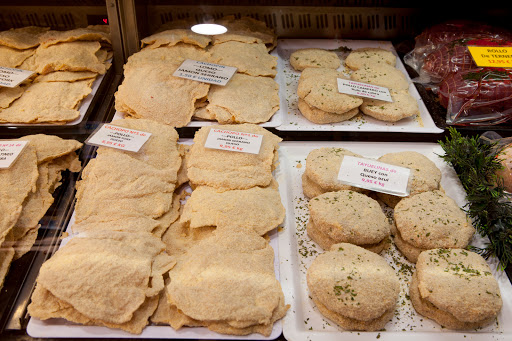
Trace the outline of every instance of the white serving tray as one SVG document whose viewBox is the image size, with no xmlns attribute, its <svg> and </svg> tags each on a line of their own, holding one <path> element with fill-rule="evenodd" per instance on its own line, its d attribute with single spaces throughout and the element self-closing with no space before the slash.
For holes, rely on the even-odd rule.
<svg viewBox="0 0 512 341">
<path fill-rule="evenodd" d="M 41 320 L 31 317 L 27 326 L 27 334 L 35 338 L 96 338 L 105 339 L 116 338 L 161 339 L 236 340 L 274 340 L 282 334 L 282 320 L 275 322 L 270 336 L 265 337 L 260 334 L 256 333 L 244 336 L 222 334 L 211 331 L 207 328 L 201 327 L 184 327 L 179 330 L 176 330 L 169 326 L 155 325 L 150 325 L 146 326 L 140 335 L 129 333 L 119 329 L 111 329 L 106 327 L 96 326 L 86 326 L 70 322 L 64 319 L 56 319 Z M 278 281 L 280 276 L 279 248 L 277 228 L 267 234 L 270 238 L 269 244 L 273 247 L 274 253 L 274 270 Z M 70 235 L 63 239 L 59 248 L 65 245 L 70 239 L 74 237 L 71 227 L 74 224 L 75 218 L 74 212 L 65 230 Z M 193 139 L 180 139 L 178 143 L 187 144 L 193 144 Z M 190 191 L 190 187 L 184 189 Z M 286 300 L 286 304 L 291 303 Z"/>
<path fill-rule="evenodd" d="M 308 200 L 303 196 L 301 178 L 306 166 L 306 157 L 312 149 L 324 147 L 342 147 L 368 158 L 377 158 L 386 153 L 413 150 L 426 155 L 439 167 L 442 173 L 441 185 L 449 196 L 453 198 L 461 208 L 465 203 L 465 193 L 453 169 L 437 156 L 444 153 L 440 145 L 428 143 L 358 142 L 281 142 L 280 147 L 280 171 L 276 177 L 279 183 L 281 196 L 287 212 L 284 228 L 279 232 L 279 237 L 281 282 L 286 302 L 293 302 L 291 307 L 284 319 L 283 334 L 286 339 L 295 341 L 318 340 L 326 341 L 353 340 L 363 341 L 386 340 L 400 341 L 405 340 L 512 340 L 512 286 L 505 272 L 496 270 L 497 262 L 494 258 L 489 261 L 492 271 L 499 284 L 503 301 L 503 307 L 498 317 L 498 322 L 480 330 L 460 331 L 452 331 L 442 328 L 435 322 L 416 313 L 406 295 L 408 291 L 407 281 L 411 278 L 412 272 L 407 269 L 414 269 L 414 264 L 408 262 L 393 245 L 389 250 L 382 253 L 387 262 L 396 270 L 401 282 L 401 290 L 395 316 L 385 327 L 385 331 L 375 332 L 356 332 L 344 331 L 335 324 L 322 316 L 310 299 L 306 282 L 306 271 L 317 254 L 323 252 L 307 235 L 305 228 L 308 220 Z M 484 239 L 476 234 L 471 244 L 477 246 L 483 246 Z"/>
<path fill-rule="evenodd" d="M 440 133 L 444 131 L 436 126 L 422 99 L 410 78 L 402 62 L 398 56 L 391 42 L 387 41 L 357 40 L 315 39 L 279 39 L 276 50 L 278 55 L 278 75 L 276 79 L 279 83 L 281 101 L 286 100 L 282 108 L 286 111 L 283 115 L 282 124 L 275 129 L 285 131 L 351 131 L 384 132 L 425 133 Z M 301 114 L 297 106 L 298 100 L 297 89 L 300 72 L 295 71 L 289 62 L 290 54 L 297 49 L 310 48 L 319 48 L 333 50 L 342 47 L 354 49 L 365 47 L 379 47 L 392 51 L 397 57 L 397 68 L 405 74 L 409 82 L 409 93 L 417 100 L 420 111 L 420 117 L 406 118 L 395 123 L 381 121 L 361 113 L 350 120 L 344 122 L 329 124 L 316 124 L 309 121 Z M 346 58 L 348 52 L 335 51 L 342 60 Z M 338 70 L 348 73 L 343 64 Z"/>
<path fill-rule="evenodd" d="M 22 124 L 20 123 L 6 123 L 0 124 L 0 126 L 17 127 L 19 126 L 22 127 L 30 126 L 28 127 L 51 126 L 71 126 L 76 125 L 82 122 L 88 110 L 90 105 L 100 86 L 104 78 L 106 73 L 104 74 L 99 74 L 94 81 L 91 89 L 91 93 L 82 100 L 79 104 L 79 112 L 80 116 L 76 119 L 65 124 L 33 123 Z M 110 63 L 113 60 L 109 60 Z"/>
</svg>

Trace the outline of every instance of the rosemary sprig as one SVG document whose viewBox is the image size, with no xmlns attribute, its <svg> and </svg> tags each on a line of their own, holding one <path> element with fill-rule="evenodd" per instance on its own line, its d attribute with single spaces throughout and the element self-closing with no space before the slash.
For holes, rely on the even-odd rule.
<svg viewBox="0 0 512 341">
<path fill-rule="evenodd" d="M 467 204 L 464 209 L 472 219 L 479 234 L 488 237 L 489 242 L 484 248 L 470 247 L 486 258 L 494 256 L 500 260 L 499 268 L 503 270 L 512 262 L 512 205 L 506 201 L 507 197 L 501 179 L 496 176 L 496 171 L 502 168 L 498 155 L 500 151 L 496 143 L 483 143 L 478 136 L 470 137 L 463 137 L 454 127 L 449 127 L 450 137 L 446 137 L 446 142 L 438 141 L 445 152 L 441 157 L 454 168 L 466 192 Z"/>
</svg>

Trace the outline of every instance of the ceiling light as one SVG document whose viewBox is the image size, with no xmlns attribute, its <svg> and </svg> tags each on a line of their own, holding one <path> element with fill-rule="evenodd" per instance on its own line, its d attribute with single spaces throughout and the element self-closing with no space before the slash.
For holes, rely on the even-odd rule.
<svg viewBox="0 0 512 341">
<path fill-rule="evenodd" d="M 191 27 L 191 30 L 196 33 L 206 35 L 215 35 L 222 34 L 226 32 L 227 32 L 227 28 L 221 25 L 215 24 L 198 24 Z"/>
</svg>

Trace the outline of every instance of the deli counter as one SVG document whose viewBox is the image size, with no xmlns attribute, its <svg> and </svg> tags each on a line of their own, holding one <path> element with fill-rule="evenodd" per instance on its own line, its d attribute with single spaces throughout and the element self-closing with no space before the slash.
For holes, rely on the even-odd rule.
<svg viewBox="0 0 512 341">
<path fill-rule="evenodd" d="M 496 3 L 477 9 L 461 3 L 456 11 L 445 10 L 441 2 L 412 3 L 400 0 L 304 1 L 222 1 L 54 0 L 44 1 L 4 1 L 0 6 L 0 312 L 0 338 L 7 340 L 58 339 L 116 339 L 307 340 L 434 339 L 509 340 L 512 336 L 512 204 L 512 65 L 512 32 L 510 7 Z"/>
</svg>

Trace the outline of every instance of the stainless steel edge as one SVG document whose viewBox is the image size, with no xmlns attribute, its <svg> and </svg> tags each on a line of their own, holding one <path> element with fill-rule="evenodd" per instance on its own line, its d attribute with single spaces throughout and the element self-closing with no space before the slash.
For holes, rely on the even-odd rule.
<svg viewBox="0 0 512 341">
<path fill-rule="evenodd" d="M 125 62 L 128 57 L 132 54 L 139 51 L 140 37 L 137 23 L 137 19 L 136 6 L 134 0 L 117 0 L 119 8 L 120 22 L 121 29 L 123 40 L 123 46 L 125 54 Z"/>
<path fill-rule="evenodd" d="M 119 12 L 119 8 L 116 0 L 106 0 L 106 5 L 107 11 L 108 21 L 110 28 L 112 42 L 112 46 L 114 54 L 113 66 L 114 66 L 116 74 L 122 74 L 123 67 L 125 59 L 125 52 L 123 46 L 123 38 L 121 28 Z"/>
</svg>

